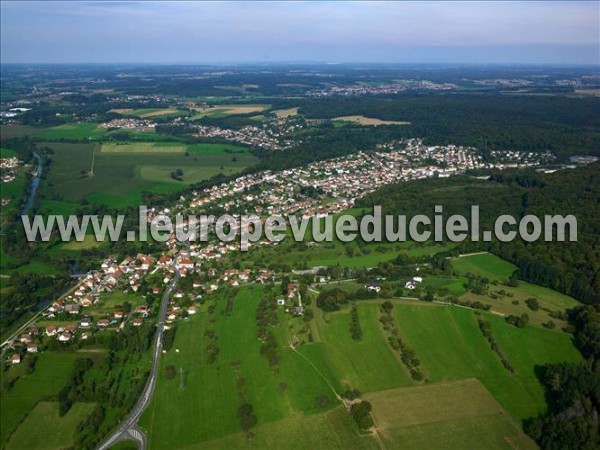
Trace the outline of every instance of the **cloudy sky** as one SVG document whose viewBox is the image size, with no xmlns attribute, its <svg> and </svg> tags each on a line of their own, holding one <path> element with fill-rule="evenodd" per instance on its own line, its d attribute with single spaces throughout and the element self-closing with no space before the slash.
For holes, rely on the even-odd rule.
<svg viewBox="0 0 600 450">
<path fill-rule="evenodd" d="M 175 63 L 313 61 L 334 62 L 411 62 L 600 64 L 600 2 L 517 1 L 417 2 L 248 2 L 98 1 L 38 1 L 3 1 L 1 5 L 1 62 L 142 62 Z"/>
</svg>

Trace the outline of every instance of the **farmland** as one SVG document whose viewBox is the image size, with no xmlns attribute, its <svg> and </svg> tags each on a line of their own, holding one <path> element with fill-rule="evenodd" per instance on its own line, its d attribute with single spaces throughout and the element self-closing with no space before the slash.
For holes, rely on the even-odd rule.
<svg viewBox="0 0 600 450">
<path fill-rule="evenodd" d="M 64 143 L 49 142 L 44 144 L 53 149 L 52 163 L 47 174 L 47 183 L 42 205 L 47 207 L 48 212 L 52 212 L 52 206 L 69 210 L 68 203 L 76 205 L 84 198 L 91 202 L 118 207 L 133 205 L 140 202 L 143 191 L 163 193 L 173 192 L 181 189 L 189 184 L 208 179 L 220 173 L 229 174 L 238 172 L 256 163 L 257 159 L 243 148 L 230 145 L 212 144 L 200 144 L 187 147 L 178 143 L 136 143 L 122 144 Z M 177 169 L 182 169 L 183 173 L 182 181 L 176 181 L 170 174 Z M 66 202 L 65 205 L 48 203 L 44 204 L 45 200 Z"/>
<path fill-rule="evenodd" d="M 261 112 L 267 109 L 269 105 L 258 104 L 250 105 L 237 105 L 219 104 L 195 109 L 195 115 L 192 116 L 192 120 L 203 118 L 203 117 L 220 118 L 236 115 L 242 115 Z"/>
<path fill-rule="evenodd" d="M 371 126 L 394 125 L 410 125 L 410 122 L 402 121 L 393 121 L 367 117 L 362 115 L 352 115 L 350 116 L 342 116 L 331 119 L 334 122 L 348 122 L 357 123 L 361 125 Z"/>
<path fill-rule="evenodd" d="M 520 429 L 520 421 L 544 412 L 546 406 L 544 391 L 535 374 L 535 366 L 560 361 L 579 361 L 581 357 L 566 333 L 535 326 L 520 329 L 489 313 L 481 313 L 491 324 L 492 332 L 502 350 L 514 368 L 514 373 L 505 369 L 478 328 L 476 311 L 416 301 L 393 300 L 393 315 L 401 337 L 415 352 L 429 383 L 413 382 L 398 355 L 389 345 L 379 320 L 381 300 L 357 301 L 358 315 L 363 334 L 359 341 L 353 340 L 349 332 L 350 308 L 326 313 L 312 306 L 314 317 L 306 329 L 300 319 L 277 312 L 279 323 L 272 327 L 281 357 L 277 368 L 271 368 L 260 352 L 260 342 L 256 338 L 255 312 L 261 297 L 274 298 L 270 287 L 227 290 L 200 307 L 198 314 L 178 324 L 174 345 L 161 362 L 161 375 L 152 403 L 144 415 L 141 424 L 149 433 L 150 448 L 162 448 L 168 442 L 173 448 L 194 447 L 278 448 L 280 437 L 286 436 L 286 448 L 305 448 L 307 439 L 315 445 L 350 448 L 372 448 L 376 441 L 367 435 L 361 437 L 356 426 L 332 394 L 355 388 L 373 405 L 373 419 L 387 448 L 468 448 L 482 446 L 489 448 L 536 448 Z M 250 442 L 241 430 L 235 413 L 241 391 L 253 408 L 259 423 L 252 430 L 255 435 Z M 207 344 L 207 332 L 214 333 L 220 350 L 216 363 L 209 363 L 204 349 Z M 463 280 L 441 277 L 432 279 L 433 285 L 449 285 L 459 291 Z M 177 376 L 169 380 L 163 375 L 168 365 L 175 366 Z M 314 399 L 323 394 L 329 400 L 319 406 Z M 287 346 L 290 341 L 301 342 L 296 352 Z M 215 309 L 211 314 L 207 307 L 213 302 Z"/>
<path fill-rule="evenodd" d="M 364 397 L 373 404 L 374 419 L 387 447 L 392 448 L 486 448 L 490 449 L 503 448 L 536 448 L 535 444 L 521 431 L 519 424 L 508 415 L 477 379 L 467 379 L 459 381 L 439 383 L 382 391 Z"/>
<path fill-rule="evenodd" d="M 74 360 L 78 356 L 73 352 L 49 352 L 40 354 L 34 373 L 18 379 L 13 387 L 7 391 L 3 390 L 0 404 L 2 412 L 0 416 L 0 442 L 3 448 L 13 432 L 19 424 L 34 408 L 38 402 L 50 396 L 57 395 L 59 391 L 66 382 Z M 16 370 L 23 370 L 24 366 L 12 368 L 7 372 L 3 372 L 2 377 L 3 386 L 7 380 L 16 377 Z"/>
<path fill-rule="evenodd" d="M 69 447 L 73 445 L 73 437 L 77 425 L 82 420 L 90 413 L 94 405 L 91 403 L 76 403 L 64 417 L 59 417 L 58 412 L 58 402 L 40 402 L 34 407 L 25 420 L 17 429 L 11 437 L 6 447 L 7 450 L 18 450 L 34 448 L 42 450 L 58 450 Z"/>
<path fill-rule="evenodd" d="M 186 146 L 169 143 L 153 143 L 141 142 L 143 143 L 115 144 L 102 144 L 101 149 L 101 153 L 132 154 L 140 154 L 138 153 L 147 154 L 181 154 L 186 152 Z"/>
</svg>

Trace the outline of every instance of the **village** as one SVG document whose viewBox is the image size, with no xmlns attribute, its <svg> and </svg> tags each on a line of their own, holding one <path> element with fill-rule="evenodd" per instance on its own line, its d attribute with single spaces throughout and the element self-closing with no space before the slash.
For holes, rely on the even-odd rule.
<svg viewBox="0 0 600 450">
<path fill-rule="evenodd" d="M 177 272 L 181 277 L 177 288 L 171 296 L 166 317 L 167 327 L 198 312 L 198 306 L 220 289 L 248 284 L 278 283 L 286 275 L 263 267 L 231 268 L 226 259 L 227 254 L 240 251 L 240 242 L 221 242 L 214 236 L 207 242 L 179 242 L 174 234 L 168 238 L 165 251 L 160 254 L 140 254 L 126 257 L 120 262 L 110 259 L 104 260 L 99 268 L 82 276 L 74 288 L 48 306 L 38 321 L 25 331 L 9 346 L 16 350 L 10 358 L 10 363 L 18 365 L 24 352 L 38 352 L 54 341 L 66 345 L 92 339 L 98 332 L 119 332 L 127 326 L 137 327 L 154 320 L 159 299 Z M 182 195 L 171 208 L 149 208 L 148 221 L 160 214 L 197 213 L 215 209 L 235 215 L 300 215 L 304 218 L 319 218 L 352 208 L 357 200 L 387 184 L 436 176 L 444 177 L 463 173 L 469 169 L 538 166 L 550 156 L 520 152 L 501 152 L 493 156 L 500 162 L 485 162 L 477 149 L 460 146 L 425 146 L 420 138 L 378 146 L 376 152 L 361 152 L 279 172 L 269 171 L 241 176 L 202 191 L 193 191 L 188 195 Z M 289 283 L 286 297 L 271 300 L 293 315 L 301 315 L 303 310 L 297 284 Z M 403 281 L 407 290 L 415 289 L 422 280 L 419 276 Z M 279 245 L 264 238 L 258 245 Z M 365 289 L 377 292 L 378 284 L 369 284 Z M 106 301 L 121 294 L 124 301 Z M 327 281 L 315 272 L 315 281 Z"/>
</svg>

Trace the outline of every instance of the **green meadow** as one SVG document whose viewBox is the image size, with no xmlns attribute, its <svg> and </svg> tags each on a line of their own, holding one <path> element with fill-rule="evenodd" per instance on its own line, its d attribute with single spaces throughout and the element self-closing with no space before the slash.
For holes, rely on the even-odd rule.
<svg viewBox="0 0 600 450">
<path fill-rule="evenodd" d="M 2 385 L 12 378 L 20 377 L 11 389 L 7 390 L 3 387 L 0 399 L 0 408 L 2 412 L 0 416 L 0 442 L 2 449 L 6 446 L 9 438 L 18 426 L 34 408 L 39 402 L 49 397 L 56 396 L 66 383 L 70 373 L 73 362 L 78 355 L 74 352 L 45 352 L 38 355 L 38 360 L 33 374 L 25 375 L 21 372 L 25 369 L 25 363 L 2 372 Z"/>
<path fill-rule="evenodd" d="M 516 266 L 490 253 L 484 253 L 456 258 L 453 261 L 453 266 L 456 271 L 463 275 L 470 273 L 479 276 L 488 278 L 490 280 L 507 280 L 517 270 Z"/>
<path fill-rule="evenodd" d="M 533 325 L 520 329 L 506 323 L 502 318 L 489 313 L 481 313 L 491 323 L 493 336 L 514 368 L 513 374 L 504 367 L 478 328 L 476 312 L 467 309 L 425 302 L 393 300 L 393 315 L 401 337 L 415 352 L 428 381 L 420 384 L 411 380 L 397 353 L 392 350 L 379 320 L 381 300 L 358 301 L 357 306 L 363 337 L 356 342 L 350 335 L 350 308 L 326 314 L 312 305 L 315 316 L 309 324 L 278 311 L 279 323 L 270 328 L 277 339 L 280 361 L 274 370 L 260 352 L 261 343 L 256 336 L 256 312 L 261 296 L 266 292 L 273 302 L 277 294 L 258 287 L 244 287 L 217 294 L 201 307 L 198 314 L 178 323 L 173 348 L 162 357 L 159 381 L 151 404 L 142 417 L 141 425 L 149 434 L 149 448 L 224 448 L 281 448 L 281 438 L 288 437 L 284 448 L 307 448 L 306 444 L 348 448 L 370 448 L 376 443 L 371 436 L 360 437 L 356 427 L 335 397 L 348 389 L 356 389 L 373 404 L 373 416 L 386 448 L 470 448 L 478 445 L 493 448 L 536 448 L 520 429 L 520 420 L 542 414 L 546 408 L 544 391 L 535 374 L 535 366 L 560 361 L 579 361 L 581 357 L 567 334 Z M 242 431 L 236 414 L 241 392 L 253 409 L 258 421 L 250 441 Z M 213 331 L 220 351 L 216 362 L 209 364 L 205 348 Z M 447 278 L 440 277 L 431 283 L 458 290 Z M 174 366 L 176 377 L 166 378 L 166 367 Z M 318 428 L 319 434 L 302 437 L 313 426 Z M 215 310 L 211 316 L 206 308 L 214 300 Z M 235 297 L 232 309 L 227 307 L 227 297 Z M 289 342 L 301 342 L 296 351 L 289 347 Z M 327 399 L 323 404 L 315 402 L 319 395 Z"/>
<path fill-rule="evenodd" d="M 14 432 L 5 448 L 9 450 L 37 449 L 42 450 L 59 450 L 73 446 L 73 438 L 77 425 L 89 415 L 94 407 L 94 403 L 75 403 L 69 411 L 61 418 L 58 413 L 58 402 L 43 401 L 38 403 Z"/>
<path fill-rule="evenodd" d="M 189 150 L 179 143 L 162 142 L 158 143 L 102 144 L 102 146 L 92 143 L 61 143 L 49 142 L 44 144 L 53 149 L 52 163 L 47 173 L 47 180 L 43 184 L 41 205 L 50 214 L 55 206 L 60 211 L 72 211 L 84 198 L 90 202 L 117 207 L 130 206 L 140 202 L 143 192 L 166 193 L 174 192 L 184 188 L 190 184 L 208 179 L 220 173 L 227 174 L 236 173 L 256 163 L 258 159 L 241 147 L 217 144 L 207 144 L 190 146 Z M 178 169 L 183 171 L 183 181 L 174 180 L 170 174 Z"/>
</svg>

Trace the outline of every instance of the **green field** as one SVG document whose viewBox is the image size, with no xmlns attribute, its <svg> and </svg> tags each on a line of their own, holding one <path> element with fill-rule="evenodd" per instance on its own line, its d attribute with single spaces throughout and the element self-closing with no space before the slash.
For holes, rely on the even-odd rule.
<svg viewBox="0 0 600 450">
<path fill-rule="evenodd" d="M 79 422 L 89 415 L 94 406 L 94 403 L 75 403 L 65 416 L 59 418 L 58 411 L 58 402 L 48 402 L 44 401 L 37 404 L 13 434 L 5 448 L 9 450 L 37 449 L 42 450 L 59 450 L 73 446 L 73 436 Z"/>
<path fill-rule="evenodd" d="M 141 425 L 149 431 L 150 448 L 179 448 L 218 438 L 241 431 L 236 412 L 239 401 L 235 380 L 243 378 L 246 399 L 252 406 L 260 424 L 274 422 L 296 414 L 321 412 L 337 405 L 329 387 L 305 359 L 288 348 L 285 336 L 278 332 L 279 347 L 281 355 L 278 372 L 272 371 L 266 358 L 260 354 L 260 343 L 257 339 L 255 313 L 259 301 L 260 289 L 241 289 L 235 300 L 231 316 L 224 315 L 225 301 L 219 301 L 212 320 L 201 310 L 200 316 L 178 325 L 175 342 L 171 351 L 161 360 L 161 375 L 167 365 L 172 364 L 177 368 L 177 377 L 169 381 L 162 374 L 151 404 L 142 417 Z M 206 329 L 214 330 L 221 350 L 217 362 L 208 365 L 204 349 L 207 341 L 203 334 Z M 329 400 L 325 408 L 315 404 L 315 397 L 320 395 L 326 396 Z M 180 369 L 183 374 L 183 389 L 180 382 Z M 285 383 L 285 388 L 281 390 L 281 383 Z"/>
<path fill-rule="evenodd" d="M 490 253 L 486 253 L 456 258 L 452 262 L 454 269 L 460 274 L 465 275 L 469 273 L 493 280 L 507 280 L 517 270 L 516 266 Z"/>
<path fill-rule="evenodd" d="M 8 148 L 0 147 L 0 158 L 7 158 L 16 157 L 17 155 L 17 153 L 13 150 Z"/>
<path fill-rule="evenodd" d="M 440 383 L 382 391 L 365 396 L 373 405 L 374 419 L 387 448 L 447 449 L 452 448 L 460 449 L 473 448 L 498 449 L 528 448 L 535 449 L 536 445 L 523 433 L 518 423 L 509 416 L 479 381 L 472 379 Z"/>
<path fill-rule="evenodd" d="M 84 240 L 80 242 L 75 240 L 62 244 L 61 248 L 65 250 L 81 250 L 94 248 L 100 245 L 102 243 L 97 241 L 93 235 L 84 235 Z"/>
<path fill-rule="evenodd" d="M 103 136 L 109 131 L 105 128 L 100 128 L 98 123 L 70 123 L 35 131 L 33 134 L 36 138 L 53 140 L 58 139 L 69 139 L 78 140 L 91 139 Z"/>
<path fill-rule="evenodd" d="M 352 340 L 349 331 L 350 313 L 334 313 L 324 314 L 323 320 L 318 320 L 319 334 L 324 343 L 323 350 L 326 360 L 338 380 L 349 389 L 358 389 L 362 392 L 370 392 L 413 384 L 407 374 L 387 343 L 380 328 L 379 319 L 379 306 L 375 304 L 358 304 L 360 322 L 363 332 L 363 338 L 359 341 Z"/>
<path fill-rule="evenodd" d="M 47 172 L 47 180 L 42 185 L 42 207 L 48 212 L 54 213 L 53 207 L 57 207 L 58 211 L 74 210 L 83 198 L 91 202 L 117 207 L 130 206 L 140 202 L 144 191 L 158 193 L 170 193 L 185 188 L 188 184 L 204 180 L 220 173 L 235 173 L 259 161 L 249 153 L 229 154 L 233 152 L 245 150 L 241 147 L 216 144 L 200 146 L 191 146 L 189 154 L 185 153 L 185 146 L 175 143 L 139 143 L 123 145 L 110 144 L 109 150 L 116 149 L 120 151 L 105 151 L 106 144 L 101 146 L 90 143 L 44 143 L 54 150 L 52 165 Z M 170 174 L 177 169 L 183 169 L 183 182 L 174 180 Z M 142 152 L 147 148 L 157 149 L 156 153 Z"/>
<path fill-rule="evenodd" d="M 184 145 L 165 142 L 140 142 L 138 143 L 126 143 L 122 144 L 116 143 L 104 143 L 101 147 L 101 153 L 132 154 L 142 153 L 153 154 L 182 154 L 186 152 L 186 146 Z"/>
<path fill-rule="evenodd" d="M 564 361 L 579 361 L 581 357 L 571 341 L 571 337 L 563 333 L 532 326 L 521 329 L 505 323 L 502 318 L 486 313 L 485 318 L 494 324 L 493 334 L 507 358 L 515 369 L 514 375 L 505 369 L 479 330 L 474 312 L 460 308 L 396 302 L 394 312 L 400 334 L 415 351 L 430 379 L 435 382 L 471 378 L 478 378 L 510 414 L 517 419 L 532 417 L 544 412 L 546 407 L 543 390 L 535 375 L 535 365 Z M 514 339 L 519 345 L 502 345 Z"/>
<path fill-rule="evenodd" d="M 204 117 L 217 118 L 221 118 L 236 115 L 255 113 L 259 113 L 266 110 L 271 105 L 259 104 L 244 104 L 236 105 L 232 104 L 228 105 L 225 104 L 221 105 L 216 105 L 209 107 L 200 108 L 196 109 L 196 113 L 191 118 L 191 120 L 196 120 Z"/>
<path fill-rule="evenodd" d="M 0 408 L 2 412 L 0 416 L 0 447 L 5 447 L 9 437 L 19 424 L 35 406 L 40 401 L 58 394 L 59 390 L 65 385 L 70 374 L 73 361 L 78 355 L 73 352 L 46 352 L 39 355 L 34 373 L 20 378 L 8 392 L 3 389 L 0 399 Z M 24 367 L 23 362 L 20 366 L 12 367 L 7 371 L 2 373 L 2 383 L 9 379 L 21 374 Z"/>
</svg>

